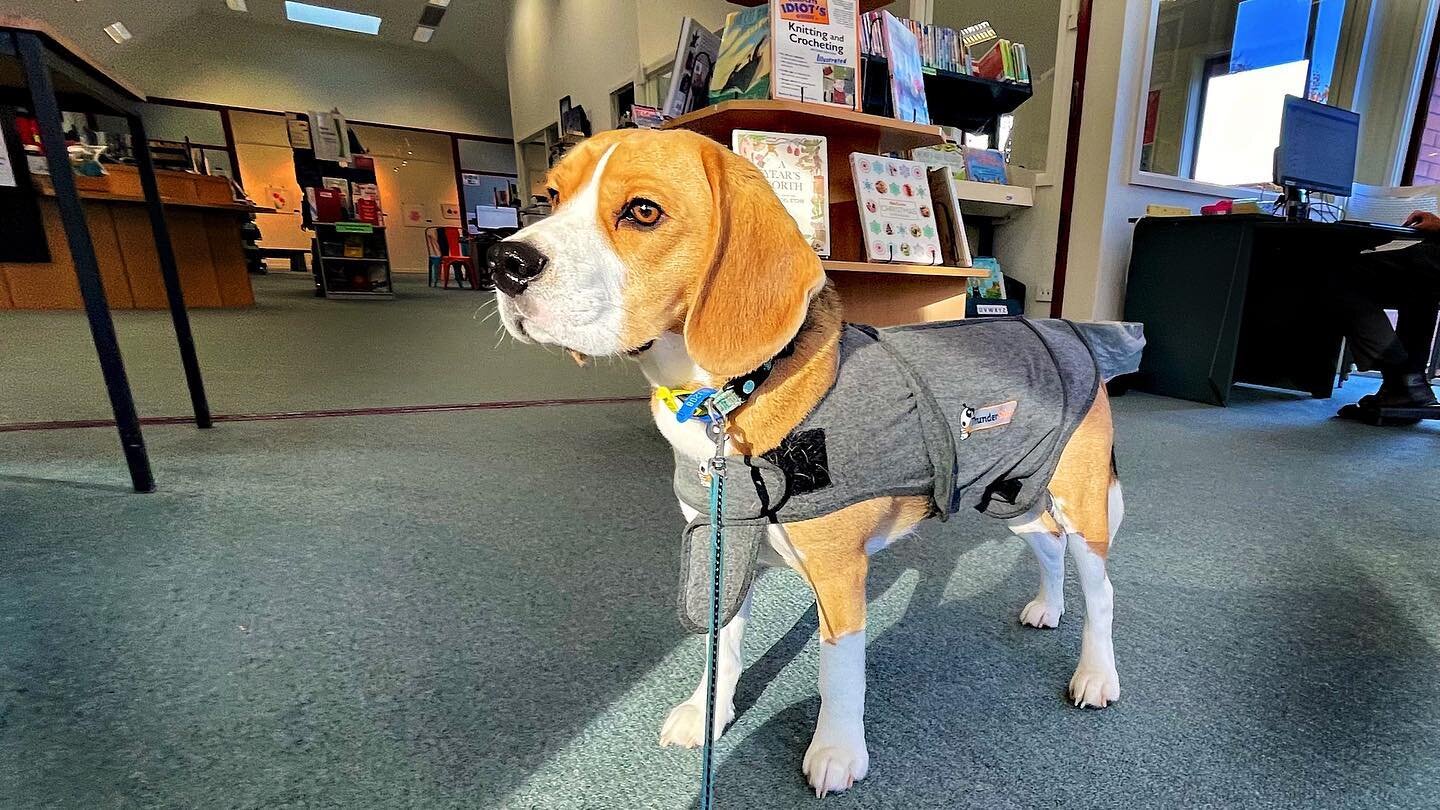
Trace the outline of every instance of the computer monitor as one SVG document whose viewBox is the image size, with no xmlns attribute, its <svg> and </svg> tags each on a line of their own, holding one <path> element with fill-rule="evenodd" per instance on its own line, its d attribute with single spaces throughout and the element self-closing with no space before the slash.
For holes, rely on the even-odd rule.
<svg viewBox="0 0 1440 810">
<path fill-rule="evenodd" d="M 1284 98 L 1279 145 L 1275 150 L 1274 183 L 1290 190 L 1326 193 L 1347 197 L 1352 193 L 1361 116 L 1351 111 L 1293 96 Z"/>
</svg>

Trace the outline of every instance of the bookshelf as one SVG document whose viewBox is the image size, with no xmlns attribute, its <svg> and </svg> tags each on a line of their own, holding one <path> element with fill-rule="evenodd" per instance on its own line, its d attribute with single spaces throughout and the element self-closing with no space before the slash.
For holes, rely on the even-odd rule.
<svg viewBox="0 0 1440 810">
<path fill-rule="evenodd" d="M 859 5 L 860 12 L 864 13 L 884 7 L 894 1 L 892 0 L 860 0 Z M 770 0 L 728 0 L 734 5 L 750 7 L 760 6 L 766 4 Z"/>
<path fill-rule="evenodd" d="M 971 131 L 989 126 L 1000 116 L 1012 112 L 1033 96 L 1030 83 L 991 79 L 939 69 L 927 70 L 924 79 L 928 106 L 932 122 Z M 863 107 L 880 114 L 888 107 L 888 62 L 882 57 L 865 55 L 862 81 Z"/>
<path fill-rule="evenodd" d="M 826 105 L 786 100 L 734 100 L 706 107 L 668 121 L 663 128 L 692 130 L 729 146 L 733 129 L 751 129 L 786 133 L 824 135 L 827 139 L 831 233 L 831 258 L 821 261 L 845 300 L 847 316 L 855 321 L 884 326 L 964 317 L 966 279 L 985 274 L 969 268 L 866 262 L 849 156 L 853 152 L 874 154 L 942 143 L 943 139 L 938 126 L 917 124 Z"/>
<path fill-rule="evenodd" d="M 313 224 L 315 232 L 313 258 L 319 288 L 316 293 L 331 299 L 366 298 L 392 298 L 394 294 L 384 228 L 363 223 L 329 223 L 317 222 Z"/>
</svg>

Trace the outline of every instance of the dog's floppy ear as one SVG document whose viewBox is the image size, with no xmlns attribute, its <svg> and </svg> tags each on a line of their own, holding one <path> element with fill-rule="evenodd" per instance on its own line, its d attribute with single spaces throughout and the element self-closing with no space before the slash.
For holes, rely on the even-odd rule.
<svg viewBox="0 0 1440 810">
<path fill-rule="evenodd" d="M 713 251 L 708 270 L 695 287 L 684 329 L 685 344 L 692 359 L 703 369 L 718 376 L 734 377 L 749 373 L 780 352 L 801 329 L 810 299 L 826 282 L 821 262 L 763 176 L 751 163 L 716 144 L 701 153 L 714 202 Z"/>
</svg>

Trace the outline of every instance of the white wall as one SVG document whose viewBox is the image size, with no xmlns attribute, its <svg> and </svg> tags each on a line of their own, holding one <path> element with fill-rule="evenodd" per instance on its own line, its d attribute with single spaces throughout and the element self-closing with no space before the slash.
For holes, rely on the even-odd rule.
<svg viewBox="0 0 1440 810">
<path fill-rule="evenodd" d="M 513 130 L 517 138 L 526 138 L 558 120 L 558 99 L 569 94 L 573 104 L 584 106 L 595 131 L 613 128 L 610 101 L 611 92 L 636 79 L 643 67 L 674 54 L 682 18 L 690 15 L 716 31 L 722 28 L 725 14 L 739 8 L 721 0 L 515 0 L 505 44 Z"/>
<path fill-rule="evenodd" d="M 317 32 L 291 25 L 272 25 L 252 19 L 240 26 L 223 14 L 198 14 L 146 39 L 143 46 L 118 50 L 113 65 L 149 95 L 268 110 L 299 110 L 338 107 L 347 117 L 370 122 L 507 137 L 511 134 L 508 96 L 504 76 L 483 76 L 444 53 L 399 46 L 381 41 L 359 42 L 352 36 Z"/>
</svg>

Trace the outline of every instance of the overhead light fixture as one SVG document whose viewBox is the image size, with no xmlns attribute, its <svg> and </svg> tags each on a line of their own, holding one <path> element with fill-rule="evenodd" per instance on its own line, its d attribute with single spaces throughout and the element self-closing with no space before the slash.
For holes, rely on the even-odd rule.
<svg viewBox="0 0 1440 810">
<path fill-rule="evenodd" d="M 225 0 L 227 6 L 230 10 L 240 12 L 248 12 L 248 6 L 246 0 Z"/>
<path fill-rule="evenodd" d="M 412 37 L 413 41 L 424 43 L 430 42 L 435 32 L 435 28 L 419 25 L 416 28 Z"/>
<path fill-rule="evenodd" d="M 121 44 L 131 39 L 132 35 L 122 22 L 117 21 L 103 28 L 104 32 L 117 44 Z"/>
<path fill-rule="evenodd" d="M 428 0 L 428 5 L 434 6 L 442 8 L 447 8 L 450 4 L 450 0 Z"/>
<path fill-rule="evenodd" d="M 382 21 L 381 17 L 336 9 L 289 0 L 285 0 L 286 17 L 291 21 L 328 28 L 372 35 L 377 35 Z"/>
</svg>

